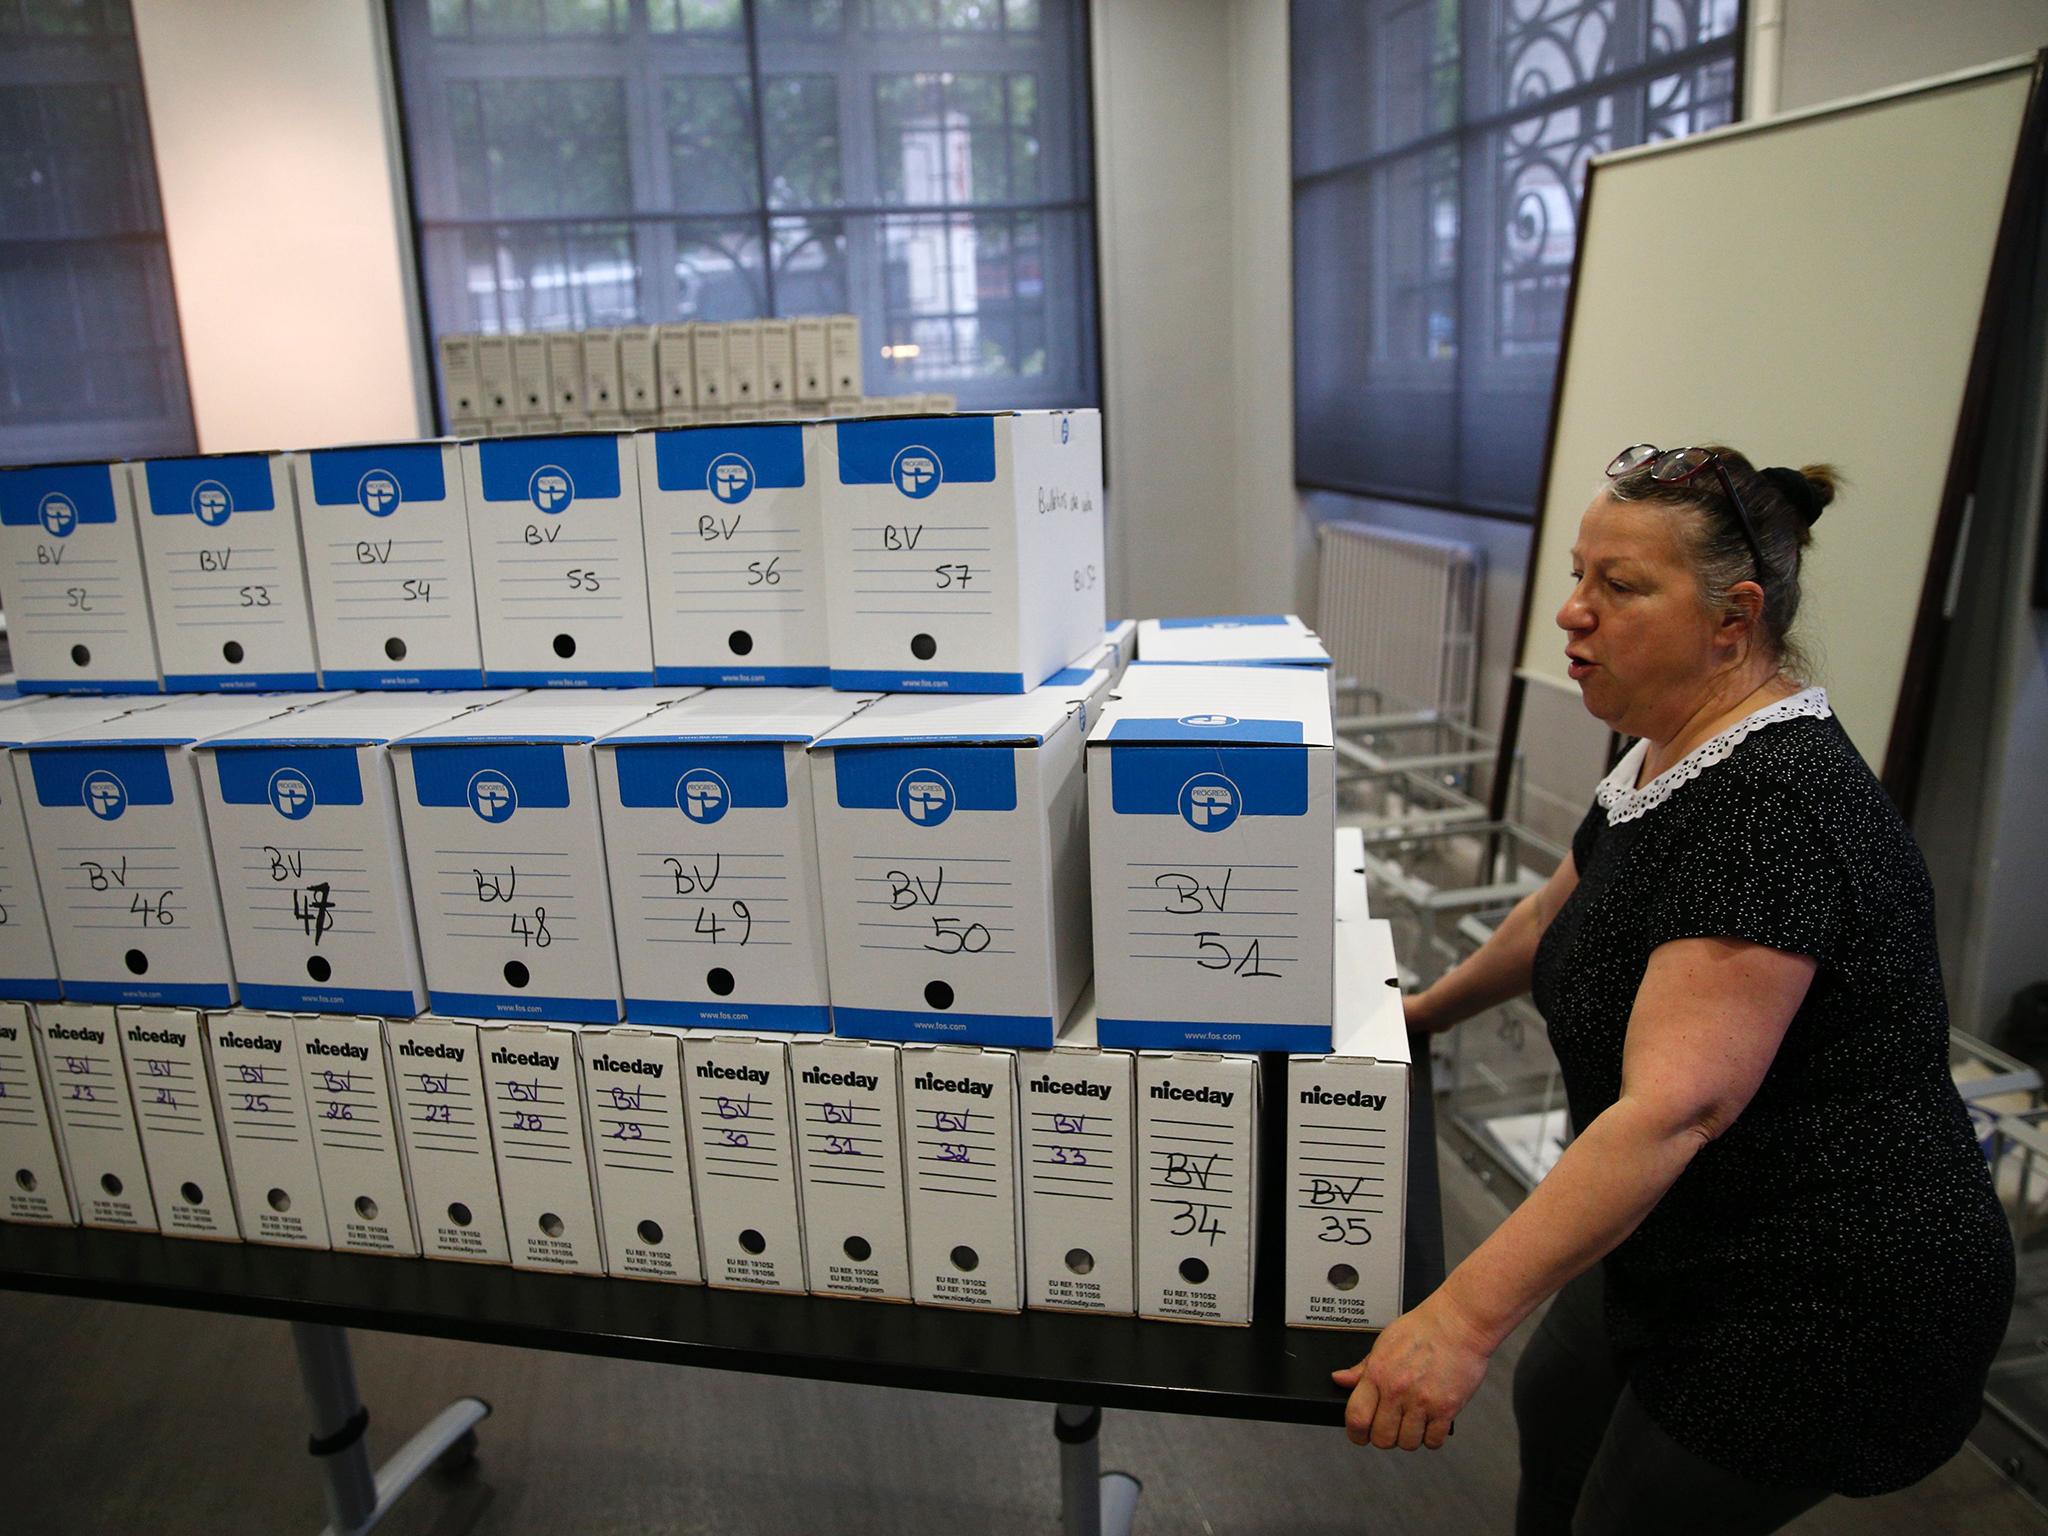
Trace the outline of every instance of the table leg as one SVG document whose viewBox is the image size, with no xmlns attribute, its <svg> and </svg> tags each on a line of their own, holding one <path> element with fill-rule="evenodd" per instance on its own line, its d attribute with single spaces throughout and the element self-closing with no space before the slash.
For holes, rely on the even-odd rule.
<svg viewBox="0 0 2048 1536">
<path fill-rule="evenodd" d="M 347 1332 L 331 1325 L 294 1323 L 291 1328 L 314 1426 L 308 1449 L 323 1468 L 330 1521 L 323 1536 L 360 1536 L 374 1527 L 421 1475 L 438 1464 L 465 1462 L 474 1451 L 476 1426 L 492 1410 L 478 1398 L 458 1398 L 415 1435 L 385 1465 L 372 1472 L 366 1440 L 369 1413 L 359 1399 Z"/>
<path fill-rule="evenodd" d="M 1056 1406 L 1054 1433 L 1061 1446 L 1062 1536 L 1129 1536 L 1142 1485 L 1138 1479 L 1124 1472 L 1101 1473 L 1098 1435 L 1102 1416 L 1099 1407 L 1065 1404 Z"/>
</svg>

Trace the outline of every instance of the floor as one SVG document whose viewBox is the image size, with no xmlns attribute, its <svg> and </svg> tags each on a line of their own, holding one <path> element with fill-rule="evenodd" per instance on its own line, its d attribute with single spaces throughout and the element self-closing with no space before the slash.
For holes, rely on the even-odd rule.
<svg viewBox="0 0 2048 1536">
<path fill-rule="evenodd" d="M 1055 1533 L 1058 1524 L 1057 1460 L 1046 1406 L 716 1373 L 362 1334 L 355 1353 L 376 1447 L 390 1448 L 456 1393 L 475 1392 L 496 1405 L 472 1473 L 423 1485 L 378 1529 L 393 1536 L 482 1536 L 497 1532 L 827 1533 Z M 326 1516 L 304 1455 L 304 1419 L 286 1325 L 55 1299 L 0 1295 L 0 1438 L 9 1531 L 316 1532 Z M 1336 1432 L 1118 1412 L 1105 1416 L 1102 1463 L 1144 1479 L 1139 1532 L 1308 1536 L 1342 1532 L 1505 1532 L 1510 1528 L 1516 1450 L 1506 1384 L 1519 1343 L 1510 1341 L 1447 1449 L 1431 1456 L 1358 1451 Z M 1879 1500 L 1829 1502 L 1789 1529 L 1804 1536 L 2048 1533 L 2048 1519 L 1968 1449 L 1920 1487 Z M 1500 1208 L 1460 1162 L 1442 1157 L 1447 1237 L 1454 1260 L 1492 1229 Z"/>
</svg>

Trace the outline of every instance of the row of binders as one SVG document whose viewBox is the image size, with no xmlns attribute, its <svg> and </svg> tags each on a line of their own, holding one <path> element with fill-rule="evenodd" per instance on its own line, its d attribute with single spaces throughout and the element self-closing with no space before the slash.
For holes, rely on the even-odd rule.
<svg viewBox="0 0 2048 1536">
<path fill-rule="evenodd" d="M 1107 643 L 1082 664 L 1022 696 L 863 696 L 822 689 L 655 689 L 16 699 L 0 715 L 0 998 L 130 1004 L 781 1030 L 888 1040 L 1046 1049 L 1092 976 L 1105 1046 L 1327 1053 L 1337 1017 L 1328 847 L 1336 822 L 1327 672 L 1314 666 L 1130 663 Z M 1170 655 L 1179 636 L 1213 650 L 1216 637 L 1147 622 L 1139 644 Z"/>
<path fill-rule="evenodd" d="M 1410 1065 L 1387 924 L 1366 918 L 1358 835 L 1338 835 L 1336 953 L 1343 1013 L 1333 1053 L 1288 1058 L 1284 1076 L 1264 1080 L 1254 1056 L 1103 1049 L 1084 999 L 1049 1050 L 1010 1050 L 757 1033 L 56 1004 L 0 1004 L 0 1211 L 8 1220 L 500 1264 L 524 1269 L 1010 1311 L 1021 1306 L 1217 1323 L 1250 1321 L 1260 1223 L 1284 1225 L 1286 1321 L 1310 1326 L 1381 1327 L 1400 1311 Z M 1263 1178 L 1260 1164 L 1283 1139 L 1284 1177 Z M 1261 1101 L 1282 1080 L 1286 1104 Z"/>
<path fill-rule="evenodd" d="M 859 317 L 845 314 L 782 320 L 699 322 L 515 334 L 450 334 L 439 340 L 443 398 L 456 436 L 517 435 L 529 432 L 748 421 L 799 411 L 826 416 L 951 413 L 952 397 L 925 395 L 866 399 Z"/>
<path fill-rule="evenodd" d="M 1025 692 L 1101 641 L 1105 619 L 1101 434 L 1097 412 L 1036 412 L 656 427 L 0 469 L 0 589 L 19 686 L 33 692 L 200 692 L 308 689 L 826 685 L 852 691 Z"/>
</svg>

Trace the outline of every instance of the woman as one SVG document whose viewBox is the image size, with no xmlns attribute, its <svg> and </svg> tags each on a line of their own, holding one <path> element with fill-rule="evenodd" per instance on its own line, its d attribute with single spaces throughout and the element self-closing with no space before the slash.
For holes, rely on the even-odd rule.
<svg viewBox="0 0 2048 1536">
<path fill-rule="evenodd" d="M 1514 1380 L 1522 1464 L 1518 1532 L 1768 1533 L 1833 1492 L 1868 1496 L 1914 1483 L 1956 1452 L 1978 1415 L 1984 1379 L 2012 1306 L 2011 1237 L 1947 1065 L 1947 1016 L 1935 944 L 1932 891 L 1912 836 L 1830 713 L 1824 692 L 1793 680 L 1801 553 L 1836 484 L 1829 469 L 1757 469 L 1731 449 L 1637 446 L 1617 456 L 1572 548 L 1573 590 L 1556 617 L 1589 712 L 1637 742 L 1605 781 L 1561 866 L 1474 954 L 1408 1003 L 1410 1028 L 1434 1033 L 1532 988 L 1559 1061 L 1577 1136 L 1528 1199 L 1427 1299 L 1383 1332 L 1365 1361 L 1334 1376 L 1352 1391 L 1346 1426 L 1358 1444 L 1438 1447 L 1504 1338 L 1555 1293 Z"/>
</svg>

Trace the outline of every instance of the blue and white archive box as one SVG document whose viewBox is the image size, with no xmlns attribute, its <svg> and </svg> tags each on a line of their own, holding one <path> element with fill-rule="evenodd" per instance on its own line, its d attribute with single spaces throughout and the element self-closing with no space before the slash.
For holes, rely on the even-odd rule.
<svg viewBox="0 0 2048 1536">
<path fill-rule="evenodd" d="M 157 693 L 161 687 L 128 466 L 124 464 L 68 464 L 0 470 L 0 606 L 4 606 L 10 655 L 22 688 L 32 692 Z"/>
</svg>

